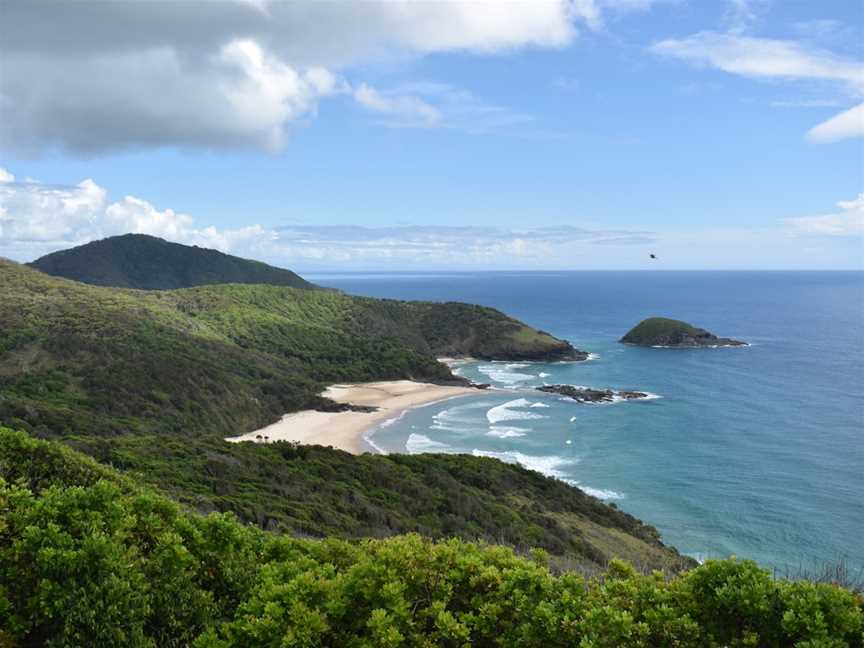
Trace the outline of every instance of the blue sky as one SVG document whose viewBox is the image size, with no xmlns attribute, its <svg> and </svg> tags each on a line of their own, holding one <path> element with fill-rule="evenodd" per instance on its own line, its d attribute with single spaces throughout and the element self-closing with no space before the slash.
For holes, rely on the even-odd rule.
<svg viewBox="0 0 864 648">
<path fill-rule="evenodd" d="M 137 16 L 116 14 L 104 3 L 29 3 L 9 0 L 0 34 L 0 195 L 0 254 L 25 261 L 45 252 L 124 231 L 141 231 L 305 270 L 398 269 L 864 268 L 864 63 L 864 10 L 858 1 L 702 0 L 587 0 L 516 2 L 279 3 L 266 0 L 203 3 L 136 3 Z"/>
</svg>

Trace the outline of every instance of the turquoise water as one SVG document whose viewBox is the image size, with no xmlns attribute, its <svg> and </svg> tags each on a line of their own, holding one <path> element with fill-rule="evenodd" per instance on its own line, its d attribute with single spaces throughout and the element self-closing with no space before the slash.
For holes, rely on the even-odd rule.
<svg viewBox="0 0 864 648">
<path fill-rule="evenodd" d="M 586 363 L 467 363 L 458 370 L 473 380 L 493 383 L 494 391 L 419 408 L 377 430 L 370 441 L 387 452 L 463 452 L 500 457 L 569 481 L 658 527 L 667 542 L 698 558 L 738 555 L 781 569 L 846 558 L 854 569 L 864 568 L 864 273 L 749 273 L 675 272 L 639 273 L 495 273 L 420 275 L 310 275 L 311 280 L 356 294 L 398 298 L 469 301 L 496 307 L 596 355 Z M 684 319 L 721 335 L 750 341 L 751 347 L 685 350 L 636 348 L 616 342 L 632 325 L 652 314 Z M 582 405 L 531 389 L 546 382 L 650 391 L 657 399 L 601 405 Z"/>
</svg>

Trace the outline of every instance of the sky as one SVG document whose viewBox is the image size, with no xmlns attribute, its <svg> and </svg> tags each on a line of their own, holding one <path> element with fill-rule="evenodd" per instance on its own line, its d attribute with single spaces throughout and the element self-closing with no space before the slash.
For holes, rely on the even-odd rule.
<svg viewBox="0 0 864 648">
<path fill-rule="evenodd" d="M 0 255 L 25 262 L 49 252 L 128 231 L 145 233 L 306 271 L 398 270 L 863 269 L 864 257 L 864 4 L 857 0 L 388 0 L 384 1 L 270 0 L 1 0 L 0 5 Z"/>
</svg>

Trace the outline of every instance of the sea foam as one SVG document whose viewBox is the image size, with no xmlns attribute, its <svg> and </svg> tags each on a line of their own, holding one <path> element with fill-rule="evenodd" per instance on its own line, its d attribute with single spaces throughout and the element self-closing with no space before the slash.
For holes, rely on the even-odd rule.
<svg viewBox="0 0 864 648">
<path fill-rule="evenodd" d="M 513 438 L 525 436 L 526 433 L 530 431 L 524 428 L 497 426 L 491 426 L 486 435 L 501 438 Z"/>
<path fill-rule="evenodd" d="M 482 365 L 477 368 L 479 372 L 489 377 L 492 381 L 506 384 L 507 385 L 512 385 L 530 380 L 536 377 L 532 374 L 522 373 L 513 370 L 526 367 L 527 365 L 520 363 L 512 363 L 508 364 L 492 364 Z"/>
<path fill-rule="evenodd" d="M 537 471 L 545 475 L 561 479 L 564 474 L 560 469 L 563 466 L 576 464 L 578 460 L 572 459 L 567 459 L 557 456 L 540 456 L 526 455 L 517 451 L 509 451 L 499 452 L 474 449 L 471 453 L 476 456 L 495 458 L 508 463 L 516 463 L 528 469 Z"/>
<path fill-rule="evenodd" d="M 477 413 L 471 414 L 472 410 L 487 408 L 494 404 L 494 401 L 483 400 L 478 402 L 470 402 L 445 409 L 433 415 L 430 427 L 431 429 L 462 434 L 472 434 L 477 432 L 479 422 Z"/>
<path fill-rule="evenodd" d="M 431 453 L 442 453 L 451 450 L 450 446 L 440 442 L 435 441 L 424 435 L 411 433 L 406 443 L 406 449 L 410 454 Z"/>
<path fill-rule="evenodd" d="M 567 483 L 578 488 L 585 493 L 598 499 L 605 500 L 624 499 L 625 496 L 621 493 L 617 491 L 609 489 L 601 489 L 589 487 L 582 484 L 578 481 L 570 479 L 562 479 Z"/>
<path fill-rule="evenodd" d="M 486 412 L 486 417 L 491 426 L 505 421 L 518 420 L 529 420 L 544 419 L 549 417 L 531 412 L 523 411 L 517 408 L 531 408 L 532 402 L 524 398 L 519 398 L 491 408 Z"/>
</svg>

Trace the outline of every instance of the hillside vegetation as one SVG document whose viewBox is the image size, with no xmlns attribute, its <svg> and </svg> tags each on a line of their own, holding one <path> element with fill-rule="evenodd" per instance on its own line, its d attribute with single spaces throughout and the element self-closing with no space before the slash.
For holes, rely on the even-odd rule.
<svg viewBox="0 0 864 648">
<path fill-rule="evenodd" d="M 267 284 L 309 289 L 316 287 L 290 271 L 262 263 L 225 254 L 216 250 L 175 244 L 156 237 L 140 234 L 127 234 L 89 243 L 84 245 L 46 255 L 29 265 L 48 274 L 95 285 L 153 290 L 161 290 L 212 284 L 237 283 Z"/>
<path fill-rule="evenodd" d="M 353 456 L 329 448 L 224 443 L 223 437 L 252 430 L 298 408 L 328 406 L 317 393 L 328 382 L 398 378 L 445 382 L 458 380 L 433 355 L 457 347 L 471 354 L 503 358 L 514 352 L 541 354 L 564 352 L 573 347 L 487 308 L 460 304 L 430 304 L 355 298 L 340 293 L 267 286 L 231 285 L 153 292 L 100 288 L 50 277 L 25 267 L 3 262 L 0 271 L 0 422 L 35 436 L 61 440 L 107 464 L 135 473 L 198 511 L 231 511 L 244 521 L 298 535 L 356 537 L 378 537 L 413 531 L 437 538 L 483 539 L 522 548 L 543 547 L 561 562 L 600 566 L 616 555 L 648 567 L 677 570 L 692 563 L 661 544 L 653 528 L 561 482 L 492 459 L 448 456 Z"/>
<path fill-rule="evenodd" d="M 678 347 L 746 346 L 746 342 L 725 338 L 720 338 L 704 329 L 696 327 L 683 321 L 660 317 L 652 317 L 642 321 L 621 338 L 621 342 L 643 346 Z"/>
<path fill-rule="evenodd" d="M 522 558 L 506 548 L 454 540 L 435 542 L 413 535 L 357 542 L 290 538 L 239 524 L 231 514 L 194 515 L 123 475 L 59 446 L 0 428 L 0 646 L 91 646 L 300 647 L 421 646 L 642 648 L 648 646 L 687 648 L 754 647 L 842 648 L 862 646 L 862 598 L 831 584 L 776 581 L 750 561 L 711 561 L 680 576 L 642 575 L 622 561 L 613 561 L 605 573 L 591 577 L 549 571 L 543 551 Z"/>
<path fill-rule="evenodd" d="M 0 389 L 0 419 L 51 436 L 79 433 L 113 436 L 129 433 L 207 434 L 219 438 L 256 429 L 291 411 L 323 404 L 318 394 L 327 383 L 408 378 L 434 382 L 459 382 L 434 356 L 456 350 L 488 358 L 537 357 L 567 358 L 576 353 L 572 346 L 488 308 L 464 304 L 437 304 L 356 298 L 333 291 L 316 291 L 274 286 L 234 284 L 152 292 L 100 288 L 51 277 L 17 264 L 0 261 Z"/>
</svg>

